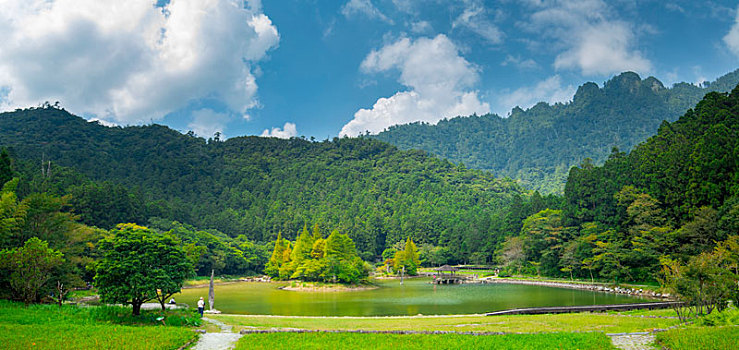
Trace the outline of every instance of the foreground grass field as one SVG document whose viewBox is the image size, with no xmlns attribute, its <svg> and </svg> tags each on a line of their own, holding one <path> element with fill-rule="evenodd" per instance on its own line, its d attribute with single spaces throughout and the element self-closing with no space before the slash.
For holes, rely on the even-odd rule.
<svg viewBox="0 0 739 350">
<path fill-rule="evenodd" d="M 571 333 L 525 334 L 481 336 L 452 334 L 432 335 L 363 334 L 347 333 L 273 333 L 271 334 L 248 334 L 243 336 L 237 344 L 236 349 L 390 349 L 398 350 L 407 349 L 537 349 L 613 349 L 609 338 L 601 333 Z"/>
<path fill-rule="evenodd" d="M 170 320 L 170 326 L 154 325 L 159 312 L 151 312 L 136 318 L 130 316 L 130 309 L 119 307 L 91 307 L 83 308 L 72 306 L 42 305 L 31 305 L 27 307 L 22 304 L 0 301 L 0 346 L 4 349 L 177 349 L 198 336 L 189 327 L 179 327 L 171 325 L 185 325 L 194 323 L 190 315 L 181 312 L 166 314 L 164 321 Z"/>
<path fill-rule="evenodd" d="M 694 327 L 690 328 L 676 329 L 657 334 L 657 341 L 660 346 L 673 350 L 708 350 L 735 349 L 739 348 L 739 326 L 725 326 L 721 327 Z"/>
<path fill-rule="evenodd" d="M 671 318 L 651 318 L 642 316 L 672 316 L 675 312 L 664 310 L 647 312 L 643 310 L 637 314 L 630 313 L 598 314 L 520 315 L 506 316 L 423 316 L 401 317 L 295 317 L 232 315 L 220 315 L 211 317 L 228 324 L 234 325 L 236 329 L 247 328 L 253 329 L 294 328 L 316 330 L 392 330 L 480 332 L 532 333 L 547 332 L 596 332 L 613 333 L 650 331 L 654 329 L 663 329 L 678 324 L 678 320 Z"/>
</svg>

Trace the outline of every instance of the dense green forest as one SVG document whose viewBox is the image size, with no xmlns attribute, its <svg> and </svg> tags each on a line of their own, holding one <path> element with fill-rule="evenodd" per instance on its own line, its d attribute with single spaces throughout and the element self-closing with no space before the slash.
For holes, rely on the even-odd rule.
<svg viewBox="0 0 739 350">
<path fill-rule="evenodd" d="M 16 193 L 22 199 L 41 192 L 66 199 L 65 209 L 86 225 L 110 230 L 118 223 L 133 222 L 163 231 L 176 230 L 186 242 L 210 245 L 215 250 L 219 240 L 223 245 L 213 257 L 228 271 L 244 271 L 236 266 L 245 265 L 256 271 L 255 265 L 227 257 L 244 253 L 263 266 L 265 257 L 272 248 L 263 245 L 275 240 L 280 232 L 285 239 L 294 240 L 303 227 L 317 224 L 324 233 L 337 230 L 350 236 L 364 261 L 378 261 L 385 249 L 411 237 L 428 251 L 440 246 L 448 247 L 447 262 L 491 262 L 493 252 L 505 236 L 520 230 L 520 220 L 560 200 L 525 192 L 514 181 L 497 179 L 491 173 L 468 169 L 434 157 L 422 151 L 402 151 L 381 141 L 368 139 L 336 139 L 317 142 L 295 138 L 287 140 L 256 137 L 239 137 L 226 140 L 197 138 L 157 125 L 112 128 L 88 122 L 52 105 L 0 114 L 0 146 L 8 147 L 20 179 Z M 201 262 L 200 274 L 209 269 Z"/>
<path fill-rule="evenodd" d="M 8 149 L 0 154 L 0 180 L 4 182 L 0 204 L 0 239 L 3 247 L 17 249 L 36 236 L 63 254 L 67 262 L 59 273 L 78 284 L 91 280 L 90 263 L 99 258 L 98 245 L 120 222 L 138 223 L 171 237 L 187 255 L 198 275 L 213 271 L 226 274 L 267 273 L 277 277 L 359 282 L 370 268 L 361 260 L 409 267 L 450 263 L 500 263 L 506 273 L 535 273 L 553 276 L 596 277 L 612 281 L 653 280 L 666 259 L 687 262 L 739 231 L 739 87 L 730 94 L 712 92 L 675 122 L 663 122 L 657 134 L 627 153 L 614 148 L 604 166 L 597 166 L 588 157 L 570 171 L 563 196 L 525 192 L 514 181 L 497 179 L 489 172 L 467 169 L 419 151 L 402 151 L 381 141 L 365 138 L 316 141 L 251 137 L 205 140 L 157 125 L 111 128 L 88 122 L 52 105 L 0 114 L 0 145 Z"/>
<path fill-rule="evenodd" d="M 664 261 L 685 262 L 702 253 L 713 252 L 715 245 L 739 233 L 739 86 L 729 94 L 712 92 L 675 122 L 663 122 L 657 134 L 627 154 L 614 149 L 603 166 L 596 166 L 588 159 L 571 169 L 566 186 L 563 206 L 542 211 L 525 219 L 520 235 L 509 237 L 500 252 L 502 262 L 513 272 L 521 269 L 556 276 L 576 275 L 582 277 L 595 276 L 614 281 L 654 279 Z"/>
<path fill-rule="evenodd" d="M 459 117 L 441 121 L 437 124 L 417 123 L 394 126 L 373 137 L 396 145 L 402 149 L 420 149 L 472 168 L 488 170 L 500 177 L 508 177 L 519 180 L 524 187 L 537 190 L 543 193 L 562 193 L 569 169 L 588 157 L 596 164 L 603 164 L 614 147 L 627 151 L 654 134 L 663 120 L 673 121 L 698 102 L 707 93 L 712 91 L 729 92 L 739 81 L 739 71 L 735 71 L 701 87 L 686 83 L 675 84 L 672 88 L 667 88 L 652 76 L 643 80 L 635 73 L 623 73 L 604 83 L 601 89 L 594 83 L 587 83 L 579 87 L 571 103 L 550 105 L 542 102 L 526 110 L 515 107 L 507 118 L 491 115 Z"/>
</svg>

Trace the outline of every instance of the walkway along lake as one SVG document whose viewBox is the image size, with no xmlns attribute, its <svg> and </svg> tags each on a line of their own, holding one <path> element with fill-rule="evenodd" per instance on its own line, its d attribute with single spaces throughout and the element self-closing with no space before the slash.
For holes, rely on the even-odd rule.
<svg viewBox="0 0 739 350">
<path fill-rule="evenodd" d="M 215 308 L 225 313 L 240 314 L 307 316 L 394 316 L 417 315 L 477 314 L 513 308 L 554 306 L 596 305 L 645 302 L 644 298 L 583 290 L 512 284 L 482 284 L 436 285 L 430 283 L 430 278 L 414 278 L 405 280 L 402 286 L 398 280 L 379 280 L 374 282 L 381 288 L 360 291 L 338 292 L 320 292 L 288 291 L 277 289 L 286 284 L 274 283 L 241 282 L 216 286 Z M 178 302 L 194 305 L 200 296 L 207 297 L 208 287 L 186 289 L 176 297 Z"/>
</svg>

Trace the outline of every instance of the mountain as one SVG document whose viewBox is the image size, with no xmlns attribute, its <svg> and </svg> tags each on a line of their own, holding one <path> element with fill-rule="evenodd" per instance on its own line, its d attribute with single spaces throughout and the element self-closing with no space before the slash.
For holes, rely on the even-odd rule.
<svg viewBox="0 0 739 350">
<path fill-rule="evenodd" d="M 602 164 L 615 147 L 626 152 L 655 133 L 662 120 L 673 121 L 694 105 L 707 93 L 712 91 L 729 92 L 739 81 L 739 69 L 701 87 L 686 83 L 675 84 L 672 88 L 667 88 L 653 76 L 643 80 L 633 72 L 623 73 L 604 83 L 602 88 L 591 82 L 579 87 L 571 102 L 554 104 L 540 103 L 526 110 L 514 108 L 508 118 L 491 115 L 460 117 L 442 120 L 436 126 L 420 122 L 394 126 L 372 137 L 395 145 L 402 149 L 420 149 L 472 168 L 488 170 L 498 175 L 518 179 L 523 186 L 546 193 L 561 193 L 570 167 L 579 164 L 584 158 L 590 158 L 597 164 Z"/>
<path fill-rule="evenodd" d="M 377 259 L 384 249 L 410 236 L 417 242 L 454 247 L 454 258 L 461 261 L 474 252 L 490 252 L 501 239 L 507 209 L 514 199 L 518 204 L 525 193 L 514 181 L 497 179 L 490 173 L 458 166 L 420 151 L 401 151 L 391 145 L 373 139 L 338 139 L 316 142 L 295 138 L 287 140 L 257 137 L 237 137 L 226 140 L 204 139 L 182 134 L 161 125 L 108 127 L 74 116 L 62 109 L 47 106 L 0 114 L 0 147 L 7 147 L 17 162 L 16 167 L 21 176 L 19 195 L 42 192 L 71 196 L 70 205 L 85 224 L 108 228 L 120 222 L 158 222 L 174 220 L 200 228 L 216 229 L 232 237 L 244 234 L 251 241 L 264 242 L 274 240 L 279 233 L 292 240 L 305 225 L 319 224 L 325 233 L 337 228 L 351 235 L 364 259 Z"/>
<path fill-rule="evenodd" d="M 564 276 L 564 270 L 583 277 L 595 274 L 613 281 L 654 279 L 658 275 L 662 261 L 667 258 L 684 262 L 699 254 L 713 251 L 716 245 L 739 232 L 739 85 L 730 94 L 712 92 L 675 122 L 663 122 L 656 134 L 637 146 L 629 153 L 613 152 L 601 167 L 587 161 L 571 169 L 565 188 L 565 199 L 562 207 L 542 211 L 524 220 L 519 240 L 524 252 L 521 262 L 534 261 L 544 274 Z M 510 252 L 514 246 L 509 239 L 505 245 Z"/>
</svg>

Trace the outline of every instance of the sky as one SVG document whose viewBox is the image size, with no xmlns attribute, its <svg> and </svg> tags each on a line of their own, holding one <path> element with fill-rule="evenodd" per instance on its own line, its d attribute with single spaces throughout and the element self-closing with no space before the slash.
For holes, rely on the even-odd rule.
<svg viewBox="0 0 739 350">
<path fill-rule="evenodd" d="M 450 117 L 492 113 L 505 117 L 515 105 L 526 108 L 538 102 L 569 102 L 578 86 L 588 81 L 601 83 L 626 70 L 657 78 L 668 86 L 681 81 L 700 84 L 739 68 L 739 1 L 649 0 L 500 0 L 496 1 L 406 0 L 291 0 L 257 1 L 209 0 L 0 0 L 0 110 L 6 111 L 57 102 L 68 111 L 106 125 L 164 124 L 183 133 L 191 131 L 207 139 L 219 131 L 221 138 L 251 135 L 324 139 L 368 132 L 377 133 L 392 125 L 420 121 L 431 123 Z"/>
</svg>

